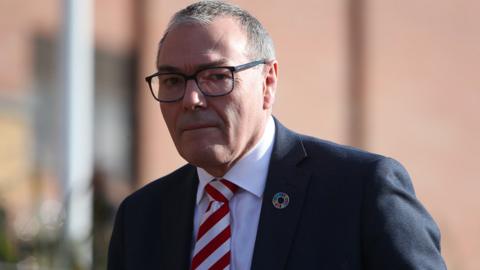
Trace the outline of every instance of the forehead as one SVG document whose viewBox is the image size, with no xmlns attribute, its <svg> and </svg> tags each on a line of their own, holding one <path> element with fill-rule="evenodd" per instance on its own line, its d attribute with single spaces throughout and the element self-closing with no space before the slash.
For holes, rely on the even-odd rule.
<svg viewBox="0 0 480 270">
<path fill-rule="evenodd" d="M 195 67 L 207 64 L 211 62 L 222 62 L 226 64 L 237 64 L 247 60 L 247 41 L 246 34 L 242 27 L 233 18 L 227 17 L 220 17 L 207 24 L 186 23 L 175 26 L 166 36 L 159 51 L 158 58 L 158 66 L 166 65 L 187 70 L 195 69 Z"/>
</svg>

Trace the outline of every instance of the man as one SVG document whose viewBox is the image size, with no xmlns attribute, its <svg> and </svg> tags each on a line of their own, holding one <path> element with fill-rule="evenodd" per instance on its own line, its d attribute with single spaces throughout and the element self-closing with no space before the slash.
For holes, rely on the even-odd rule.
<svg viewBox="0 0 480 270">
<path fill-rule="evenodd" d="M 391 159 L 297 134 L 287 129 L 271 116 L 276 91 L 278 63 L 275 59 L 272 41 L 260 23 L 243 9 L 221 2 L 207 1 L 192 4 L 174 15 L 161 41 L 157 57 L 157 72 L 146 78 L 153 95 L 159 101 L 162 114 L 178 152 L 189 163 L 172 173 L 151 183 L 129 196 L 121 205 L 118 211 L 109 250 L 109 269 L 381 269 L 446 269 L 440 254 L 439 231 L 433 220 L 415 197 L 410 179 L 400 164 Z"/>
</svg>

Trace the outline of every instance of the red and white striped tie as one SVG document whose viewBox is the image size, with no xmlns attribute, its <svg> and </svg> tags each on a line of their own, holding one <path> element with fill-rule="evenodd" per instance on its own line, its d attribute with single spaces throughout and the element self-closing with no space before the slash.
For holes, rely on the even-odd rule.
<svg viewBox="0 0 480 270">
<path fill-rule="evenodd" d="M 207 269 L 211 270 L 230 269 L 230 246 L 231 238 L 230 215 L 229 200 L 231 199 L 238 187 L 234 184 L 224 179 L 212 181 L 206 185 L 205 190 L 209 199 L 209 203 L 206 211 L 203 216 L 196 239 L 191 268 L 193 270 L 202 270 Z"/>
</svg>

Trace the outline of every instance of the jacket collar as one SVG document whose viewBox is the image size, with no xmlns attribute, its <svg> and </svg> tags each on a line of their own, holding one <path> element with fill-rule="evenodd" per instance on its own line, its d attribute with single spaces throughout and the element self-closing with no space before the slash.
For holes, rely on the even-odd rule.
<svg viewBox="0 0 480 270">
<path fill-rule="evenodd" d="M 294 237 L 304 200 L 307 188 L 310 178 L 310 173 L 299 165 L 308 157 L 307 152 L 299 135 L 287 129 L 275 119 L 276 131 L 274 146 L 270 163 L 266 186 L 264 193 L 260 218 L 252 261 L 252 265 L 251 269 L 284 269 L 286 265 L 288 256 Z M 279 206 L 277 197 L 284 197 L 288 196 L 288 206 L 284 201 Z M 276 208 L 285 205 L 287 206 L 283 208 Z M 274 201 L 278 203 L 274 207 Z"/>
</svg>

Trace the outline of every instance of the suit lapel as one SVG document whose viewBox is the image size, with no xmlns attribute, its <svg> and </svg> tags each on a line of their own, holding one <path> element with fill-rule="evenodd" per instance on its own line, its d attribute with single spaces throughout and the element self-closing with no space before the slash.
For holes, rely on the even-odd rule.
<svg viewBox="0 0 480 270">
<path fill-rule="evenodd" d="M 307 154 L 299 137 L 295 134 L 284 127 L 276 120 L 276 132 L 274 146 L 270 163 L 268 176 L 263 198 L 261 213 L 252 261 L 252 265 L 251 269 L 284 269 L 286 265 L 289 252 L 296 230 L 310 176 L 309 172 L 302 169 L 297 165 L 306 158 Z M 289 196 L 289 202 L 288 206 L 282 209 L 278 209 L 273 205 L 272 200 L 275 195 L 275 194 L 282 192 Z"/>
<path fill-rule="evenodd" d="M 158 256 L 161 257 L 159 269 L 189 269 L 192 244 L 193 228 L 193 221 L 195 200 L 198 183 L 198 177 L 193 166 L 191 166 L 191 169 L 183 179 L 175 179 L 180 183 L 168 194 L 163 199 L 163 205 L 166 205 L 161 218 L 169 222 L 160 222 L 161 226 L 160 230 L 161 236 L 164 241 L 160 241 L 160 251 L 164 252 Z"/>
</svg>

